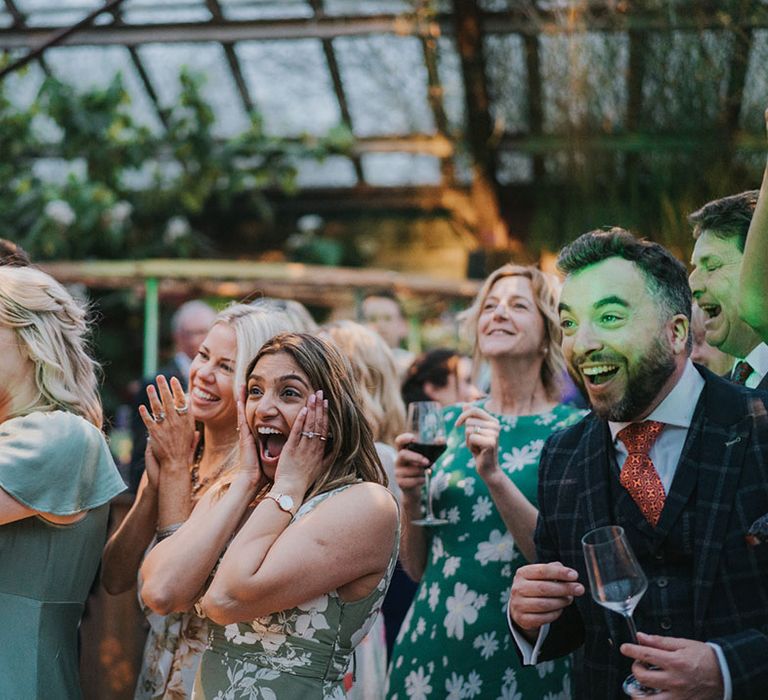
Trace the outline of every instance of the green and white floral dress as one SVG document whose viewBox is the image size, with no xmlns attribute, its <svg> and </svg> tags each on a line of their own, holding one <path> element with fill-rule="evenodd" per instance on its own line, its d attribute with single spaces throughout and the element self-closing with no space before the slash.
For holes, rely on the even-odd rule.
<svg viewBox="0 0 768 700">
<path fill-rule="evenodd" d="M 505 620 L 510 585 L 517 568 L 527 563 L 506 528 L 482 479 L 477 475 L 473 458 L 466 445 L 464 427 L 454 426 L 461 409 L 455 405 L 443 411 L 449 438 L 447 450 L 435 465 L 432 482 L 434 513 L 450 522 L 431 529 L 427 565 L 413 603 L 405 619 L 392 654 L 388 697 L 392 700 L 568 700 L 570 696 L 569 661 L 561 660 L 530 667 L 521 667 Z M 560 404 L 551 411 L 540 415 L 514 417 L 492 414 L 500 421 L 499 458 L 502 469 L 532 503 L 536 504 L 538 461 L 546 437 L 578 421 L 585 412 Z M 485 408 L 485 399 L 477 404 Z"/>
<path fill-rule="evenodd" d="M 373 625 L 379 612 L 394 569 L 398 548 L 395 544 L 386 572 L 374 590 L 363 599 L 346 603 L 333 591 L 293 608 L 259 618 L 249 623 L 236 623 L 222 627 L 209 621 L 209 640 L 200 665 L 192 697 L 196 700 L 344 700 L 346 696 L 343 681 L 351 663 L 354 650 Z M 297 521 L 327 499 L 349 487 L 345 486 L 314 497 L 302 505 L 292 521 Z"/>
</svg>

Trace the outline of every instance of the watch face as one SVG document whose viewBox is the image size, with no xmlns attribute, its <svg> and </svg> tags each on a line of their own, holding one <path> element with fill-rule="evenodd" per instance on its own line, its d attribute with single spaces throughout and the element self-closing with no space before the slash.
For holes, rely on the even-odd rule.
<svg viewBox="0 0 768 700">
<path fill-rule="evenodd" d="M 281 495 L 278 500 L 281 507 L 286 510 L 291 511 L 294 506 L 294 502 L 291 496 L 287 495 Z"/>
</svg>

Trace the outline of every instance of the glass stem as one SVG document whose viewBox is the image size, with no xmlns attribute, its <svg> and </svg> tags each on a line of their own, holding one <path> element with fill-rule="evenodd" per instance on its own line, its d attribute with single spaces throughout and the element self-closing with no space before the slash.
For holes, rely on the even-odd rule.
<svg viewBox="0 0 768 700">
<path fill-rule="evenodd" d="M 426 504 L 427 506 L 427 519 L 430 520 L 434 519 L 434 515 L 432 510 L 431 491 L 430 485 L 432 469 L 430 465 L 425 471 Z"/>
<path fill-rule="evenodd" d="M 630 638 L 632 644 L 638 644 L 637 631 L 632 614 L 624 614 L 625 619 L 629 630 Z"/>
</svg>

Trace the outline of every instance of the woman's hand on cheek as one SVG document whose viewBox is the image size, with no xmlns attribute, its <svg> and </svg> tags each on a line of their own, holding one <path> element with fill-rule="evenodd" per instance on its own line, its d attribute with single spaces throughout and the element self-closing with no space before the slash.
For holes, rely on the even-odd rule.
<svg viewBox="0 0 768 700">
<path fill-rule="evenodd" d="M 305 407 L 301 409 L 292 427 L 287 441 L 280 455 L 275 478 L 275 490 L 303 497 L 309 487 L 321 474 L 325 467 L 324 454 L 328 431 L 328 402 L 323 397 L 322 389 L 310 395 Z"/>
<path fill-rule="evenodd" d="M 238 421 L 237 428 L 239 436 L 239 452 L 240 472 L 248 475 L 253 486 L 261 487 L 265 480 L 260 464 L 257 444 L 248 424 L 245 412 L 246 390 L 245 385 L 241 385 L 238 395 L 237 404 L 237 415 Z"/>
</svg>

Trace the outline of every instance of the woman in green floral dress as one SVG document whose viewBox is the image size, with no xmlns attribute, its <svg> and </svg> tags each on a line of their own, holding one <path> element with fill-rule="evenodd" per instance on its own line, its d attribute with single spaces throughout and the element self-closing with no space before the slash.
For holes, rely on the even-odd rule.
<svg viewBox="0 0 768 700">
<path fill-rule="evenodd" d="M 469 699 L 488 700 L 568 700 L 570 696 L 569 661 L 558 661 L 527 668 L 521 667 L 506 623 L 508 594 L 515 570 L 535 557 L 533 538 L 537 515 L 536 502 L 538 456 L 548 435 L 579 420 L 583 412 L 559 403 L 559 380 L 563 372 L 555 291 L 549 279 L 536 268 L 506 265 L 490 275 L 466 316 L 467 327 L 475 336 L 475 361 L 485 360 L 491 371 L 490 396 L 475 403 L 446 408 L 444 415 L 448 432 L 448 449 L 435 465 L 432 482 L 432 498 L 436 514 L 450 524 L 427 529 L 409 523 L 421 515 L 424 458 L 404 448 L 414 437 L 407 434 L 398 437 L 397 480 L 403 494 L 403 530 L 400 556 L 407 572 L 421 584 L 404 622 L 393 651 L 389 682 L 389 700 Z"/>
<path fill-rule="evenodd" d="M 267 341 L 246 370 L 247 386 L 238 405 L 240 441 L 239 467 L 202 497 L 187 522 L 149 552 L 142 567 L 144 602 L 161 614 L 194 607 L 209 620 L 210 634 L 194 686 L 193 698 L 276 700 L 339 700 L 345 697 L 343 681 L 355 647 L 374 623 L 398 554 L 398 505 L 385 487 L 386 481 L 348 364 L 330 344 L 311 335 L 286 333 Z M 154 451 L 163 453 L 161 430 L 148 423 Z M 173 410 L 173 396 L 166 395 L 163 408 L 166 414 Z"/>
</svg>

